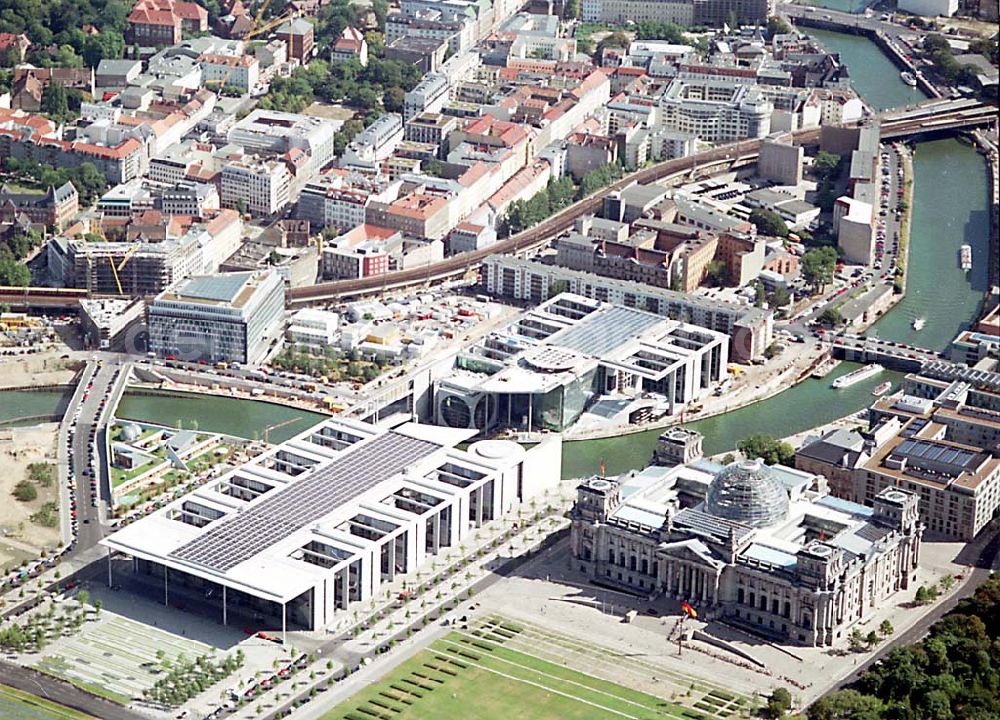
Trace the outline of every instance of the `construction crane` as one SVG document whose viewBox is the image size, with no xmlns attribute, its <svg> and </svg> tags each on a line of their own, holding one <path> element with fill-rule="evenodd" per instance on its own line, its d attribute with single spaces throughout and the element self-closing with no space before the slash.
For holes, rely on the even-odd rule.
<svg viewBox="0 0 1000 720">
<path fill-rule="evenodd" d="M 282 24 L 293 16 L 293 11 L 288 11 L 282 15 L 269 21 L 263 25 L 257 25 L 256 19 L 252 29 L 245 34 L 244 39 L 249 40 L 257 36 L 268 32 Z"/>
<path fill-rule="evenodd" d="M 113 258 L 109 256 L 108 260 L 111 267 L 120 296 L 125 294 L 120 279 L 119 273 L 131 258 L 139 249 L 139 244 L 137 243 L 128 248 L 123 257 L 120 263 L 116 266 Z"/>
</svg>

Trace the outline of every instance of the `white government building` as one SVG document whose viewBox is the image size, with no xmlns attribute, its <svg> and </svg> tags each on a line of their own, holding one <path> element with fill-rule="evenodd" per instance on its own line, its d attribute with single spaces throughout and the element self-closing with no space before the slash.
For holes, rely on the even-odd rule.
<svg viewBox="0 0 1000 720">
<path fill-rule="evenodd" d="M 516 321 L 493 332 L 458 355 L 451 373 L 435 380 L 434 415 L 436 424 L 460 428 L 474 428 L 487 433 L 498 426 L 530 431 L 565 431 L 599 400 L 605 397 L 625 406 L 630 417 L 640 413 L 675 414 L 712 390 L 727 374 L 729 339 L 724 333 L 666 318 L 637 308 L 603 302 L 564 292 L 523 313 Z"/>
<path fill-rule="evenodd" d="M 401 574 L 414 572 L 444 548 L 460 546 L 474 530 L 559 482 L 561 444 L 555 438 L 528 451 L 511 441 L 491 440 L 474 443 L 466 451 L 454 448 L 474 433 L 408 423 L 390 430 L 355 421 L 330 418 L 100 541 L 107 548 L 132 558 L 134 572 L 163 587 L 164 603 L 192 600 L 217 607 L 222 623 L 229 623 L 231 614 L 287 629 L 318 630 L 335 624 L 347 611 L 376 596 L 383 585 Z"/>
</svg>

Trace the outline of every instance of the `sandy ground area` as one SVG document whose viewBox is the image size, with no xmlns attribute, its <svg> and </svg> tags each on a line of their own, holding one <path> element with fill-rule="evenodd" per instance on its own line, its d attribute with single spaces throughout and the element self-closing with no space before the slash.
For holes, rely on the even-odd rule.
<svg viewBox="0 0 1000 720">
<path fill-rule="evenodd" d="M 38 487 L 38 497 L 32 502 L 18 502 L 12 495 L 13 488 L 21 480 L 27 478 L 27 466 L 34 462 L 44 461 L 55 462 L 58 425 L 52 423 L 33 427 L 0 430 L 0 528 L 0 566 L 36 556 L 41 548 L 57 546 L 60 538 L 58 527 L 48 528 L 31 522 L 30 515 L 38 510 L 46 502 L 58 502 L 59 490 L 57 480 L 48 488 Z"/>
<path fill-rule="evenodd" d="M 66 354 L 66 348 L 49 350 L 43 353 L 0 359 L 0 389 L 14 387 L 66 384 L 72 380 L 75 374 L 74 368 L 78 361 L 70 359 L 61 359 L 61 355 Z"/>
<path fill-rule="evenodd" d="M 356 111 L 341 105 L 332 105 L 320 102 L 315 102 L 304 111 L 305 114 L 325 119 L 345 121 L 352 119 Z"/>
</svg>

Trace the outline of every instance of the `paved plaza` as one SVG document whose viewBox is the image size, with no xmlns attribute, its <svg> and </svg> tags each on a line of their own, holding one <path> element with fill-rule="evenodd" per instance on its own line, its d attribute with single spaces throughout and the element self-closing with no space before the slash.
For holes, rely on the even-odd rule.
<svg viewBox="0 0 1000 720">
<path fill-rule="evenodd" d="M 252 679 L 272 672 L 275 660 L 288 661 L 290 651 L 278 645 L 173 607 L 166 607 L 134 593 L 114 591 L 99 583 L 89 583 L 86 587 L 90 593 L 92 602 L 100 600 L 103 607 L 98 620 L 87 622 L 79 632 L 51 643 L 40 654 L 23 658 L 25 664 L 120 704 L 142 709 L 148 714 L 173 717 L 180 709 L 167 712 L 153 708 L 142 701 L 143 690 L 151 688 L 179 658 L 195 661 L 199 656 L 207 656 L 217 662 L 241 649 L 246 657 L 244 666 L 181 706 L 194 715 L 205 715 L 218 705 L 220 694 L 243 686 Z"/>
<path fill-rule="evenodd" d="M 34 665 L 38 670 L 63 678 L 80 687 L 123 704 L 142 698 L 142 691 L 151 687 L 162 672 L 161 658 L 174 662 L 182 655 L 192 660 L 202 655 L 211 655 L 215 651 L 211 646 L 184 638 L 117 616 L 110 616 L 95 623 L 88 623 L 81 632 L 71 637 L 62 639 L 47 647 L 41 660 Z"/>
</svg>

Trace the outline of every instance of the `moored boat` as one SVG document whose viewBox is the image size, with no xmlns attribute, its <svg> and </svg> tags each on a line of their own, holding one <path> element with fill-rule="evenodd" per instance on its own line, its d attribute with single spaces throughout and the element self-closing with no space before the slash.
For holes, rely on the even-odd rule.
<svg viewBox="0 0 1000 720">
<path fill-rule="evenodd" d="M 875 364 L 867 365 L 835 379 L 830 385 L 834 388 L 843 388 L 848 387 L 865 380 L 885 370 L 881 364 Z"/>
<path fill-rule="evenodd" d="M 891 388 L 892 384 L 891 381 L 886 381 L 881 383 L 874 388 L 871 393 L 874 396 L 880 396 L 887 392 Z"/>
</svg>

